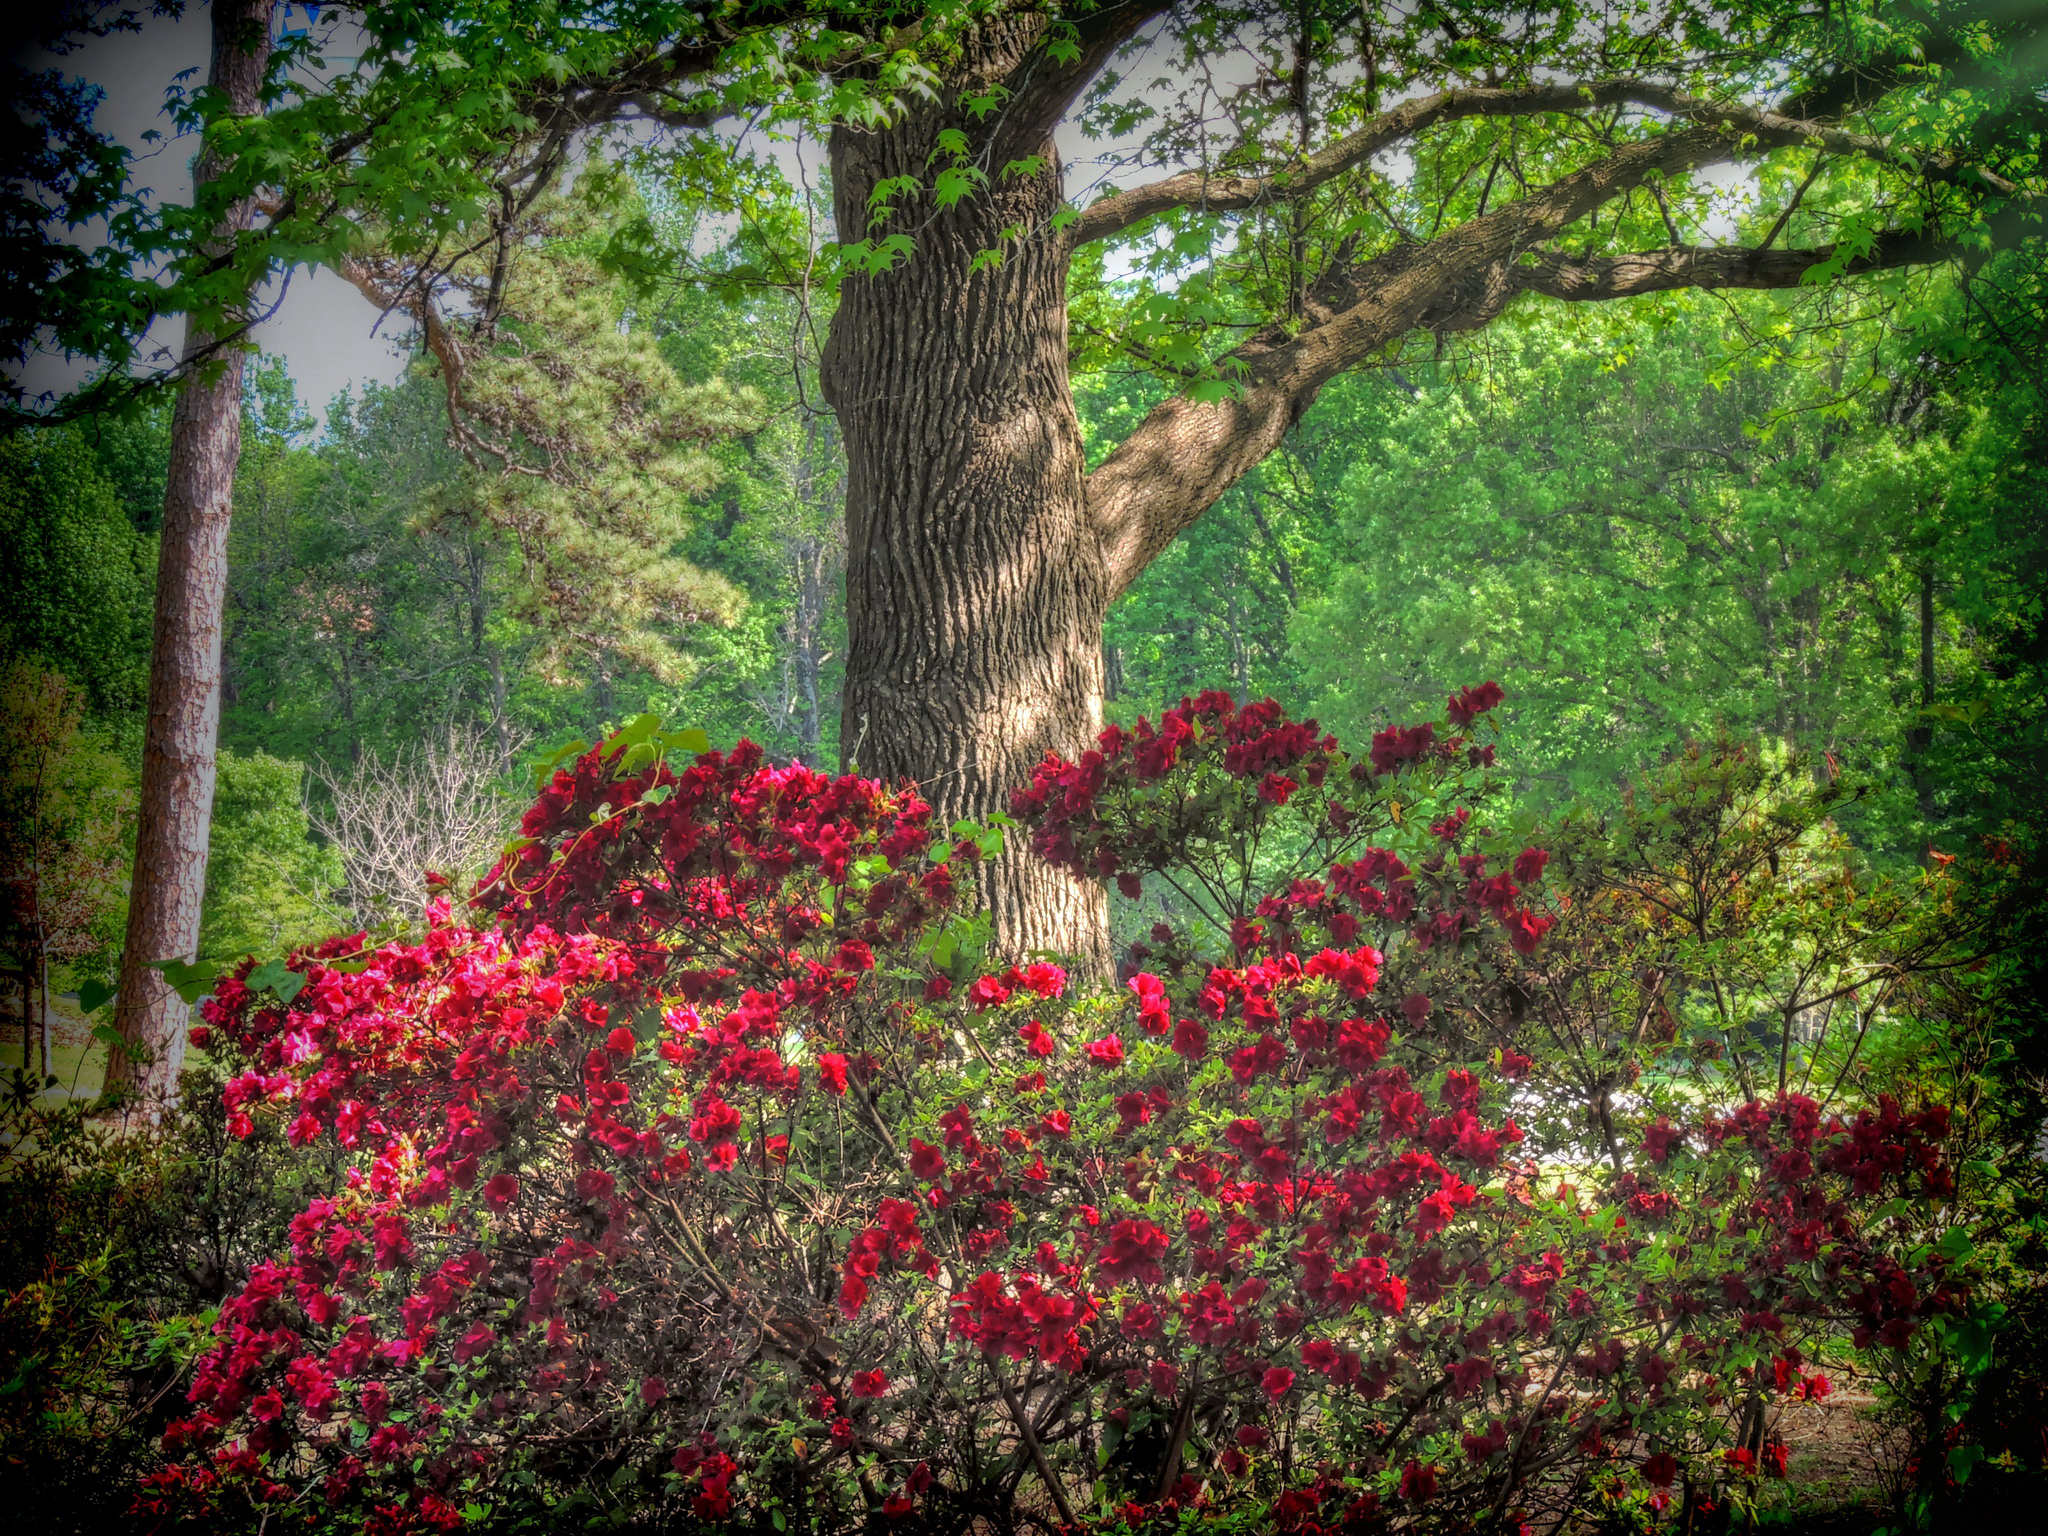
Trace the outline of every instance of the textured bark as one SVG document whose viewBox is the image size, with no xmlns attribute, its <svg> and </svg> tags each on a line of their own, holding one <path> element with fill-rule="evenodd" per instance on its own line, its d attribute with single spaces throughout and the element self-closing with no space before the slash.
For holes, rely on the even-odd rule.
<svg viewBox="0 0 2048 1536">
<path fill-rule="evenodd" d="M 151 963 L 194 957 L 198 940 L 215 780 L 221 681 L 221 641 L 233 483 L 240 446 L 243 353 L 229 344 L 216 362 L 190 372 L 175 406 L 157 581 L 150 684 L 138 809 L 138 837 L 115 1023 L 129 1050 L 111 1052 L 106 1078 L 107 1095 L 152 1116 L 175 1099 L 189 1012 Z M 212 55 L 209 84 L 223 93 L 236 116 L 257 113 L 269 49 L 269 0 L 216 0 L 211 9 Z M 195 328 L 185 342 L 188 366 L 212 353 L 217 338 Z M 216 250 L 248 224 L 253 209 L 244 204 L 215 236 Z M 195 182 L 202 187 L 224 169 L 210 149 L 195 164 Z"/>
<path fill-rule="evenodd" d="M 846 443 L 849 656 L 842 713 L 842 751 L 864 773 L 915 778 L 945 821 L 997 812 L 1048 751 L 1075 754 L 1100 730 L 1103 677 L 1101 630 L 1111 592 L 1083 492 L 1084 450 L 1068 377 L 1067 242 L 1046 233 L 1065 197 L 1048 115 L 1023 98 L 994 125 L 937 107 L 882 133 L 839 129 L 830 146 L 841 239 L 882 238 L 900 228 L 914 237 L 915 251 L 891 271 L 845 282 L 821 373 Z M 1049 948 L 1101 971 L 1108 967 L 1105 894 L 1011 851 L 988 869 L 987 892 L 1002 946 L 1013 954 Z M 908 175 L 929 183 L 938 133 L 963 131 L 994 178 L 985 190 L 942 210 L 925 198 L 906 199 L 893 220 L 870 227 L 869 195 L 880 179 Z M 961 75 L 1002 81 L 1033 55 L 1035 22 L 989 27 Z M 1036 174 L 1002 177 L 998 168 L 1031 154 L 1043 158 Z M 1001 262 L 976 264 L 977 254 L 1001 250 Z M 1005 228 L 1030 232 L 1006 244 Z"/>
</svg>

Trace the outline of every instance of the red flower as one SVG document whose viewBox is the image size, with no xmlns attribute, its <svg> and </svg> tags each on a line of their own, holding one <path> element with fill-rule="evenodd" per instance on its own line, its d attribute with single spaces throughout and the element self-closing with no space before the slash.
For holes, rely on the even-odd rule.
<svg viewBox="0 0 2048 1536">
<path fill-rule="evenodd" d="M 1011 995 L 1010 990 L 997 977 L 984 975 L 970 986 L 968 994 L 970 1005 L 978 1011 L 1007 1002 Z"/>
<path fill-rule="evenodd" d="M 1128 1280 L 1157 1285 L 1164 1279 L 1160 1263 L 1168 1249 L 1168 1235 L 1155 1224 L 1142 1218 L 1130 1218 L 1114 1223 L 1098 1262 L 1100 1270 L 1113 1282 Z"/>
<path fill-rule="evenodd" d="M 1108 1068 L 1120 1065 L 1125 1060 L 1125 1053 L 1119 1036 L 1112 1034 L 1101 1039 L 1087 1043 L 1086 1050 L 1089 1057 L 1097 1066 Z"/>
<path fill-rule="evenodd" d="M 939 1178 L 945 1171 L 945 1159 L 941 1148 L 913 1137 L 910 1143 L 909 1169 L 913 1177 L 922 1180 L 929 1180 Z"/>
<path fill-rule="evenodd" d="M 819 1055 L 817 1062 L 818 1075 L 823 1088 L 836 1096 L 845 1096 L 848 1086 L 848 1060 L 844 1054 L 832 1052 L 824 1052 Z"/>
<path fill-rule="evenodd" d="M 1457 1396 L 1467 1396 L 1479 1390 L 1495 1373 L 1493 1363 L 1484 1356 L 1473 1355 L 1457 1361 L 1450 1370 L 1454 1391 Z"/>
<path fill-rule="evenodd" d="M 856 1373 L 851 1380 L 851 1396 L 862 1399 L 873 1399 L 882 1397 L 888 1388 L 888 1379 L 880 1368 Z"/>
<path fill-rule="evenodd" d="M 1676 1478 L 1679 1468 L 1675 1457 L 1667 1453 L 1657 1453 L 1646 1458 L 1642 1465 L 1643 1477 L 1651 1484 L 1661 1487 L 1669 1487 Z"/>
<path fill-rule="evenodd" d="M 1199 1060 L 1206 1054 L 1208 1039 L 1208 1029 L 1198 1021 L 1191 1019 L 1181 1019 L 1175 1024 L 1170 1049 L 1189 1060 Z"/>
<path fill-rule="evenodd" d="M 1504 692 L 1497 683 L 1490 680 L 1476 687 L 1466 686 L 1448 700 L 1446 717 L 1452 724 L 1460 727 L 1469 726 L 1477 716 L 1498 706 L 1504 698 Z"/>
<path fill-rule="evenodd" d="M 1438 1469 L 1435 1464 L 1424 1464 L 1410 1460 L 1404 1467 L 1399 1486 L 1400 1496 L 1406 1501 L 1417 1504 L 1429 1502 L 1436 1494 Z"/>
<path fill-rule="evenodd" d="M 1553 918 L 1536 914 L 1524 907 L 1507 912 L 1501 919 L 1503 927 L 1507 930 L 1512 947 L 1519 953 L 1532 953 L 1555 922 Z"/>
<path fill-rule="evenodd" d="M 1643 1142 L 1644 1150 L 1653 1163 L 1661 1164 L 1667 1161 L 1673 1148 L 1683 1144 L 1683 1132 L 1673 1127 L 1661 1117 L 1656 1123 L 1646 1128 Z"/>
<path fill-rule="evenodd" d="M 1067 972 L 1060 966 L 1044 962 L 1036 962 L 1013 974 L 1015 978 L 1013 984 L 1020 985 L 1043 998 L 1052 999 L 1062 995 L 1068 979 Z"/>
<path fill-rule="evenodd" d="M 1261 1386 L 1268 1399 L 1277 1403 L 1291 1391 L 1295 1381 L 1295 1372 L 1290 1368 L 1276 1366 L 1266 1369 L 1261 1379 Z"/>
<path fill-rule="evenodd" d="M 502 1208 L 508 1206 L 518 1197 L 520 1187 L 517 1178 L 508 1173 L 498 1173 L 485 1182 L 483 1193 L 486 1202 L 495 1207 Z"/>
</svg>

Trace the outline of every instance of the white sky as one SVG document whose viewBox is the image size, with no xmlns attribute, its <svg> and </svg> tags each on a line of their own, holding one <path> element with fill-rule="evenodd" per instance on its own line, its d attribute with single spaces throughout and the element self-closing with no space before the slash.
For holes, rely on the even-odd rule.
<svg viewBox="0 0 2048 1536">
<path fill-rule="evenodd" d="M 202 83 L 208 62 L 209 22 L 206 7 L 194 4 L 179 21 L 146 18 L 141 32 L 95 39 L 60 60 L 42 59 L 101 87 L 106 94 L 95 118 L 99 127 L 132 150 L 132 179 L 162 200 L 183 201 L 191 194 L 190 164 L 197 142 L 190 136 L 179 137 L 165 107 L 165 94 L 181 71 L 195 71 L 189 83 Z M 284 357 L 302 400 L 322 421 L 328 400 L 344 388 L 359 390 L 366 381 L 393 382 L 403 366 L 390 335 L 371 335 L 380 315 L 355 289 L 331 272 L 301 270 L 285 285 L 282 305 L 255 333 L 264 352 Z M 30 393 L 66 390 L 85 376 L 86 365 L 54 356 L 32 360 L 22 377 Z M 183 340 L 184 321 L 175 317 L 152 328 L 148 343 L 173 360 Z M 396 318 L 385 330 L 398 335 L 405 327 Z M 146 143 L 143 135 L 153 128 L 162 138 Z M 273 284 L 263 298 L 275 303 L 278 288 Z"/>
</svg>

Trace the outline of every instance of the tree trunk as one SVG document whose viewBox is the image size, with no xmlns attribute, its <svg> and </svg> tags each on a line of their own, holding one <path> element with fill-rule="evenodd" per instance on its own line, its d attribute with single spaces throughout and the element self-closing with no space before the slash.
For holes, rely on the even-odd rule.
<svg viewBox="0 0 2048 1536">
<path fill-rule="evenodd" d="M 1917 808 L 1923 818 L 1932 818 L 1935 812 L 1934 782 L 1930 760 L 1933 736 L 1932 710 L 1936 696 L 1934 574 L 1930 563 L 1921 569 L 1919 585 L 1919 721 L 1907 734 L 1911 777 L 1914 785 Z"/>
<path fill-rule="evenodd" d="M 1104 553 L 1083 497 L 1083 445 L 1069 384 L 1065 244 L 1049 227 L 1064 198 L 1049 121 L 1030 143 L 1002 144 L 964 113 L 932 108 L 883 133 L 838 129 L 831 146 L 838 230 L 846 242 L 910 232 L 915 250 L 887 273 L 847 279 L 822 363 L 821 383 L 838 416 L 848 456 L 847 500 L 849 657 L 842 712 L 842 752 L 862 773 L 916 779 L 944 823 L 997 813 L 1049 750 L 1073 757 L 1101 730 L 1102 628 L 1110 594 Z M 1051 949 L 1100 974 L 1108 970 L 1106 896 L 1098 884 L 1078 882 L 1013 846 L 988 869 L 987 893 L 1001 947 L 1011 955 Z M 945 210 L 924 197 L 902 197 L 896 219 L 869 223 L 869 194 L 882 178 L 908 176 L 927 184 L 948 159 L 935 140 L 948 127 L 966 134 L 991 183 Z M 1041 157 L 1033 174 L 1001 175 L 1010 158 Z"/>
<path fill-rule="evenodd" d="M 39 1030 L 38 1038 L 40 1075 L 45 1084 L 53 1077 L 52 1066 L 53 1038 L 50 1010 L 49 975 L 49 958 L 47 938 L 42 930 L 39 915 L 37 931 L 34 940 L 34 967 L 36 975 Z"/>
<path fill-rule="evenodd" d="M 192 959 L 197 948 L 215 781 L 221 681 L 221 637 L 233 484 L 240 443 L 243 352 L 231 343 L 213 366 L 190 372 L 176 403 L 159 559 L 149 695 L 138 811 L 138 838 L 115 1021 L 127 1049 L 111 1051 L 105 1080 L 108 1097 L 133 1104 L 152 1116 L 174 1100 L 189 1022 L 186 1007 L 151 964 L 166 959 Z M 213 0 L 210 82 L 237 116 L 256 114 L 269 53 L 269 0 Z M 187 366 L 208 355 L 215 339 L 195 327 L 185 342 Z M 225 168 L 209 148 L 194 165 L 195 184 L 202 188 Z M 245 203 L 216 234 L 215 249 L 224 249 L 253 211 Z"/>
</svg>

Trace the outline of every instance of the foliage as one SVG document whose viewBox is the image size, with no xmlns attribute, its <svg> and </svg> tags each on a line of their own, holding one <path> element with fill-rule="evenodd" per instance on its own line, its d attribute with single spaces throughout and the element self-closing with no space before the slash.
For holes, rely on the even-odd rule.
<svg viewBox="0 0 2048 1536">
<path fill-rule="evenodd" d="M 665 631 L 694 622 L 731 622 L 737 597 L 720 577 L 691 566 L 673 553 L 686 528 L 685 506 L 717 481 L 719 467 L 702 445 L 751 425 L 758 402 L 713 380 L 688 386 L 675 374 L 650 330 L 627 323 L 633 290 L 605 267 L 604 254 L 636 210 L 631 185 L 617 169 L 599 161 L 578 175 L 573 192 L 535 202 L 491 256 L 449 274 L 453 289 L 477 315 L 466 361 L 456 371 L 447 348 L 437 350 L 450 396 L 451 437 L 482 472 L 470 484 L 466 513 L 508 538 L 520 559 L 514 611 L 546 638 L 540 665 L 553 671 L 578 652 L 593 654 L 600 666 L 624 662 L 659 677 L 673 676 L 681 661 Z"/>
<path fill-rule="evenodd" d="M 332 925 L 335 910 L 329 898 L 342 878 L 342 863 L 333 850 L 313 841 L 304 796 L 304 766 L 258 752 L 244 755 L 225 749 L 219 756 L 199 949 L 202 960 L 231 960 L 253 952 L 273 953 L 308 941 Z"/>
<path fill-rule="evenodd" d="M 266 274 L 380 247 L 408 259 L 487 244 L 493 216 L 555 178 L 578 136 L 541 130 L 554 90 L 646 67 L 654 55 L 718 70 L 714 79 L 665 82 L 663 106 L 685 115 L 763 105 L 768 119 L 880 119 L 899 92 L 924 88 L 931 77 L 911 46 L 883 47 L 842 26 L 879 18 L 869 6 L 744 7 L 714 16 L 681 4 L 566 6 L 535 13 L 467 0 L 423 13 L 416 5 L 371 3 L 352 12 L 345 42 L 328 27 L 272 38 L 260 116 L 235 118 L 217 92 L 178 84 L 168 102 L 179 131 L 202 133 L 225 167 L 186 204 L 161 204 L 131 179 L 130 153 L 93 124 L 98 92 L 56 68 L 9 67 L 7 80 L 22 121 L 4 144 L 10 195 L 0 209 L 10 235 L 10 304 L 0 322 L 0 343 L 11 362 L 51 350 L 101 362 L 96 382 L 62 402 L 26 401 L 12 378 L 5 398 L 12 416 L 53 407 L 74 414 L 132 403 L 151 319 L 182 312 L 196 329 L 243 345 L 237 309 Z M 44 46 L 62 55 L 87 38 L 146 26 L 141 6 L 57 12 L 35 28 Z M 261 188 L 286 190 L 267 220 L 218 260 L 201 254 L 226 216 Z M 942 50 L 983 8 L 948 0 L 923 10 L 920 46 Z M 320 56 L 337 42 L 354 50 L 350 60 Z M 71 233 L 90 223 L 96 234 L 90 249 Z"/>
<path fill-rule="evenodd" d="M 1850 811 L 1867 843 L 1913 854 L 1969 805 L 1962 778 L 1934 760 L 1969 743 L 1950 690 L 1983 666 L 1983 634 L 1956 611 L 2011 444 L 1974 409 L 1910 370 L 1877 379 L 1857 400 L 1841 373 L 1891 365 L 1892 358 L 1859 359 L 1827 333 L 1744 349 L 1717 313 L 1681 307 L 1648 334 L 1624 338 L 1553 312 L 1503 327 L 1444 364 L 1416 361 L 1406 395 L 1383 386 L 1353 407 L 1354 430 L 1371 446 L 1351 461 L 1329 594 L 1306 608 L 1295 634 L 1319 705 L 1347 727 L 1431 693 L 1483 660 L 1515 693 L 1532 802 L 1611 801 L 1635 767 L 1722 732 L 1768 734 L 1881 791 Z M 1758 333 L 1798 322 L 1793 306 L 1769 299 L 1746 305 L 1743 320 Z M 1922 620 L 1921 582 L 1931 583 L 1935 604 Z M 1922 679 L 1922 622 L 1934 671 Z"/>
<path fill-rule="evenodd" d="M 30 660 L 14 660 L 0 669 L 0 941 L 15 960 L 20 984 L 24 1074 L 30 1070 L 30 1038 L 40 1038 L 35 1080 L 39 1085 L 51 1070 L 45 1015 L 52 963 L 89 975 L 110 970 L 125 905 L 124 876 L 134 788 L 125 765 L 84 721 L 85 697 L 62 677 Z"/>
<path fill-rule="evenodd" d="M 153 543 L 137 533 L 84 434 L 74 427 L 26 431 L 0 440 L 0 569 L 6 570 L 4 601 L 0 601 L 0 656 L 38 655 L 86 689 L 96 710 L 105 712 L 137 709 L 146 691 L 149 617 L 154 569 Z"/>
<path fill-rule="evenodd" d="M 325 1166 L 266 1129 L 244 1139 L 227 1134 L 219 1073 L 199 1069 L 186 1075 L 180 1107 L 155 1138 L 113 1134 L 90 1120 L 84 1106 L 36 1101 L 33 1084 L 19 1085 L 0 1102 L 0 1462 L 9 1468 L 10 1512 L 35 1529 L 111 1529 L 124 1518 L 136 1480 L 161 1464 L 161 1429 L 179 1409 L 193 1363 L 206 1347 L 219 1302 L 239 1285 L 250 1263 L 286 1240 L 288 1219 L 304 1200 L 304 1180 L 324 1178 Z"/>
<path fill-rule="evenodd" d="M 459 927 L 442 901 L 422 941 L 370 950 L 356 934 L 222 982 L 194 1042 L 247 1057 L 224 1097 L 235 1130 L 285 1123 L 294 1145 L 333 1147 L 349 1169 L 294 1220 L 291 1247 L 230 1301 L 143 1506 L 160 1517 L 300 1519 L 305 1488 L 337 1519 L 429 1528 L 558 1502 L 608 1520 L 658 1512 L 830 1530 L 891 1518 L 1145 1522 L 1271 1507 L 1283 1523 L 1450 1525 L 1549 1508 L 1588 1484 L 1615 1508 L 1754 1501 L 1784 1454 L 1752 1429 L 1768 1394 L 1826 1392 L 1815 1358 L 1855 1344 L 1895 1352 L 1970 1305 L 1945 1227 L 1947 1110 L 1880 1103 L 1832 1115 L 1802 1094 L 1748 1100 L 1730 1075 L 1610 1105 L 1618 1134 L 1589 1156 L 1570 1067 L 1509 1004 L 1552 953 L 1546 853 L 1484 825 L 1492 686 L 1455 695 L 1444 722 L 1384 730 L 1357 761 L 1308 724 L 1211 694 L 1041 771 L 1016 804 L 1042 854 L 1091 874 L 1181 876 L 1199 885 L 1231 939 L 1204 959 L 1196 932 L 1166 930 L 1127 989 L 1075 995 L 1056 964 L 982 973 L 974 921 L 950 921 L 956 886 L 994 838 L 965 824 L 941 839 L 914 793 L 713 752 L 646 719 L 555 772 L 482 896 L 498 923 Z"/>
</svg>

